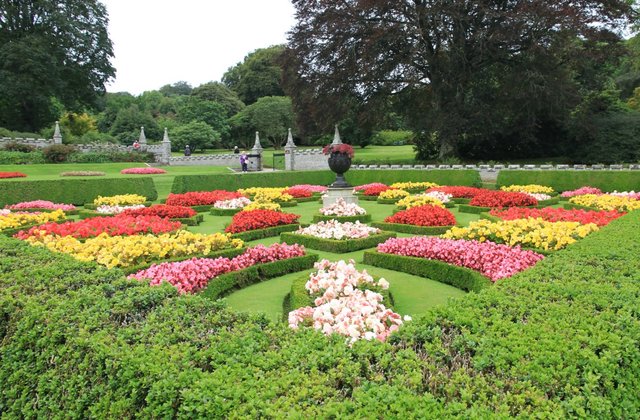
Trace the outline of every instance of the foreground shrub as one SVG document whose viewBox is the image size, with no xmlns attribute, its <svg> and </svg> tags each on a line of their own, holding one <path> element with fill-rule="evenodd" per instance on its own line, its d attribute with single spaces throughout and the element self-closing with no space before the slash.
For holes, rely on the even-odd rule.
<svg viewBox="0 0 640 420">
<path fill-rule="evenodd" d="M 27 177 L 27 175 L 21 172 L 0 172 L 0 179 L 16 178 Z"/>
<path fill-rule="evenodd" d="M 68 161 L 69 156 L 76 152 L 76 149 L 72 146 L 61 144 L 56 144 L 45 147 L 41 150 L 47 163 L 59 163 Z"/>
<path fill-rule="evenodd" d="M 469 203 L 471 206 L 488 207 L 503 207 L 526 206 L 535 206 L 539 203 L 536 199 L 527 194 L 518 192 L 490 191 L 486 190 L 474 196 Z"/>
<path fill-rule="evenodd" d="M 407 210 L 398 212 L 391 216 L 387 217 L 384 221 L 387 223 L 403 224 L 419 226 L 452 226 L 456 224 L 455 216 L 448 210 L 440 206 L 426 205 L 416 207 L 412 207 Z"/>
<path fill-rule="evenodd" d="M 238 233 L 252 230 L 261 229 L 282 225 L 287 225 L 297 223 L 300 215 L 285 213 L 269 210 L 251 210 L 247 211 L 242 211 L 234 215 L 230 225 L 225 228 L 225 232 L 232 233 Z"/>
<path fill-rule="evenodd" d="M 552 208 L 549 207 L 541 209 L 522 208 L 492 209 L 489 214 L 503 220 L 510 220 L 532 218 L 540 218 L 546 221 L 552 222 L 565 221 L 574 221 L 583 224 L 593 223 L 600 227 L 605 226 L 613 220 L 625 214 L 614 211 L 589 211 L 578 209 L 568 210 L 560 208 Z"/>
</svg>

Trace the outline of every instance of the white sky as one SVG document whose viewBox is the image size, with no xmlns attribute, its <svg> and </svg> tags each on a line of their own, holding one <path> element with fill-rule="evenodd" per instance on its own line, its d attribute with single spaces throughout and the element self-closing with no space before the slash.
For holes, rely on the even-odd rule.
<svg viewBox="0 0 640 420">
<path fill-rule="evenodd" d="M 290 0 L 102 0 L 109 13 L 109 34 L 114 47 L 115 56 L 111 61 L 116 70 L 116 79 L 106 86 L 109 92 L 126 91 L 136 95 L 148 90 L 156 90 L 164 85 L 183 80 L 188 82 L 194 87 L 209 81 L 219 81 L 227 69 L 242 61 L 245 56 L 256 49 L 286 42 L 286 33 L 294 24 L 294 10 Z"/>
</svg>

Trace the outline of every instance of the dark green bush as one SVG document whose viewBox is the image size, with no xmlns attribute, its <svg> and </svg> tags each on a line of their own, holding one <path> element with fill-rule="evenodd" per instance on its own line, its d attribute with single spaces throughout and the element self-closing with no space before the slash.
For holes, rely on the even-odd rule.
<svg viewBox="0 0 640 420">
<path fill-rule="evenodd" d="M 92 202 L 98 195 L 107 196 L 122 194 L 140 194 L 152 201 L 157 199 L 157 193 L 153 179 L 149 178 L 99 178 L 73 179 L 25 181 L 0 181 L 0 206 L 26 201 L 39 200 L 48 200 L 53 202 L 80 205 Z"/>
<path fill-rule="evenodd" d="M 562 170 L 558 171 L 524 171 L 502 170 L 498 173 L 497 182 L 497 187 L 513 185 L 537 184 L 551 187 L 556 191 L 560 192 L 577 189 L 584 186 L 597 187 L 604 191 L 611 192 L 615 190 L 620 191 L 627 191 L 632 190 L 636 191 L 640 189 L 640 171 L 566 171 Z"/>
<path fill-rule="evenodd" d="M 12 165 L 19 164 L 34 164 L 45 163 L 44 157 L 41 151 L 26 153 L 15 151 L 8 151 L 0 150 L 0 164 Z"/>
<path fill-rule="evenodd" d="M 241 208 L 235 209 L 221 209 L 213 207 L 210 207 L 210 214 L 218 216 L 232 216 L 241 211 L 243 210 Z"/>
<path fill-rule="evenodd" d="M 330 171 L 298 171 L 294 172 L 284 172 L 233 174 L 192 175 L 176 176 L 172 187 L 172 193 L 182 193 L 190 191 L 207 191 L 216 189 L 233 190 L 252 187 L 282 187 L 297 184 L 309 184 L 328 185 L 335 181 L 335 174 Z M 376 182 L 391 184 L 395 182 L 412 181 L 430 181 L 442 185 L 452 185 L 481 186 L 479 171 L 471 170 L 351 170 L 346 175 L 347 181 L 353 185 L 358 185 Z"/>
<path fill-rule="evenodd" d="M 68 161 L 69 157 L 74 153 L 76 153 L 76 149 L 72 146 L 63 144 L 53 144 L 42 149 L 42 151 L 44 158 L 47 163 L 60 163 Z"/>
<path fill-rule="evenodd" d="M 2 146 L 2 150 L 7 151 L 11 151 L 25 153 L 31 153 L 36 151 L 37 149 L 35 146 L 27 144 L 20 143 L 15 141 L 12 141 L 7 143 Z"/>
<path fill-rule="evenodd" d="M 390 231 L 418 235 L 436 235 L 443 234 L 451 228 L 450 226 L 417 226 L 413 225 L 392 223 L 380 222 L 375 222 L 370 224 L 372 226 L 386 231 Z"/>
<path fill-rule="evenodd" d="M 366 238 L 344 240 L 326 239 L 316 237 L 308 235 L 303 235 L 292 233 L 280 233 L 281 241 L 289 244 L 296 243 L 312 249 L 336 253 L 345 253 L 374 247 L 392 237 L 396 237 L 396 233 L 386 232 L 382 232 L 379 234 L 371 235 Z"/>
<path fill-rule="evenodd" d="M 291 224 L 287 225 L 282 225 L 261 229 L 252 230 L 238 233 L 233 233 L 231 237 L 241 239 L 246 242 L 260 239 L 270 237 L 277 236 L 283 232 L 288 232 L 297 230 L 300 226 L 297 224 Z"/>
</svg>

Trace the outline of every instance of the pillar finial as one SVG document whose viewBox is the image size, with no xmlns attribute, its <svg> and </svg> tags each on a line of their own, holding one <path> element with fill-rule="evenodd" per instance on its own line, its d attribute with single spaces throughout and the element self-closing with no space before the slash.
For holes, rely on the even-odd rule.
<svg viewBox="0 0 640 420">
<path fill-rule="evenodd" d="M 62 137 L 59 125 L 59 121 L 56 121 L 55 123 L 55 127 L 53 136 L 54 144 L 62 144 Z"/>
<path fill-rule="evenodd" d="M 342 144 L 342 140 L 341 140 L 339 131 L 338 126 L 338 124 L 335 124 L 334 138 L 332 144 L 335 145 Z"/>
</svg>

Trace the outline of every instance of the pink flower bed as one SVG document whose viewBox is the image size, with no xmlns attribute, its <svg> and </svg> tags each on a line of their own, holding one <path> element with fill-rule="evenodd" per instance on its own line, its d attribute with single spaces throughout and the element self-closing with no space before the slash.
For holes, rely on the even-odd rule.
<svg viewBox="0 0 640 420">
<path fill-rule="evenodd" d="M 332 204 L 326 207 L 319 209 L 320 214 L 327 216 L 351 216 L 364 215 L 366 214 L 366 210 L 354 203 L 347 203 L 344 199 L 340 197 Z"/>
<path fill-rule="evenodd" d="M 6 208 L 13 210 L 37 209 L 52 210 L 56 210 L 71 211 L 76 209 L 76 207 L 70 204 L 54 203 L 50 201 L 42 200 L 36 200 L 34 201 L 22 202 L 15 204 L 11 205 L 7 205 Z"/>
<path fill-rule="evenodd" d="M 562 197 L 568 198 L 580 195 L 592 194 L 597 195 L 601 195 L 603 192 L 599 189 L 594 187 L 586 186 L 585 186 L 578 189 L 569 191 L 565 191 L 561 194 L 561 198 Z"/>
<path fill-rule="evenodd" d="M 374 188 L 385 188 L 383 187 L 389 188 L 386 184 L 380 183 L 368 183 L 370 184 L 365 184 L 354 187 L 354 191 L 363 191 L 371 187 Z"/>
<path fill-rule="evenodd" d="M 130 168 L 124 169 L 119 172 L 122 174 L 162 174 L 167 173 L 167 171 L 159 168 L 147 167 L 141 167 L 137 168 Z"/>
<path fill-rule="evenodd" d="M 231 259 L 224 257 L 214 258 L 195 258 L 185 261 L 155 264 L 150 267 L 129 276 L 129 278 L 141 280 L 149 279 L 151 285 L 160 285 L 164 280 L 176 287 L 180 293 L 192 293 L 202 289 L 211 281 L 222 274 L 243 269 L 258 264 L 270 262 L 297 257 L 305 255 L 305 250 L 303 246 L 297 244 L 289 245 L 285 243 L 277 243 L 267 247 L 260 245 L 247 249 L 244 253 Z"/>
<path fill-rule="evenodd" d="M 304 189 L 309 191 L 313 193 L 323 193 L 327 191 L 328 187 L 320 185 L 304 184 L 298 184 L 291 187 L 289 188 L 291 189 L 295 188 L 296 189 Z"/>
<path fill-rule="evenodd" d="M 365 271 L 360 272 L 356 269 L 353 261 L 347 262 L 343 261 L 333 262 L 323 260 L 315 264 L 317 272 L 311 275 L 305 287 L 314 299 L 315 307 L 307 306 L 290 312 L 288 317 L 289 325 L 292 329 L 297 329 L 301 326 L 310 326 L 328 335 L 336 333 L 348 337 L 350 344 L 360 339 L 385 341 L 391 333 L 399 329 L 403 322 L 403 317 L 382 305 L 383 296 L 369 288 L 386 289 L 390 286 L 387 281 L 383 279 L 376 281 Z M 404 320 L 411 320 L 408 316 Z"/>
<path fill-rule="evenodd" d="M 407 238 L 392 238 L 377 246 L 378 252 L 390 254 L 423 258 L 437 260 L 478 271 L 493 281 L 512 276 L 517 273 L 531 267 L 544 258 L 544 256 L 535 252 L 505 245 L 493 243 L 489 241 L 483 242 L 463 240 L 454 240 L 431 237 L 420 236 Z"/>
<path fill-rule="evenodd" d="M 620 197 L 626 197 L 631 199 L 640 200 L 640 192 L 631 191 L 627 191 L 619 192 L 615 191 L 611 193 L 608 193 L 608 195 Z"/>
</svg>

